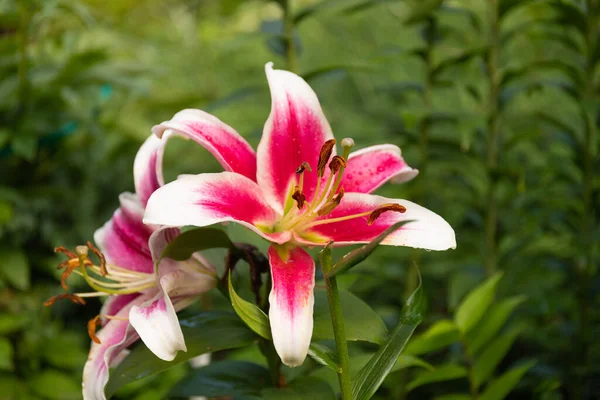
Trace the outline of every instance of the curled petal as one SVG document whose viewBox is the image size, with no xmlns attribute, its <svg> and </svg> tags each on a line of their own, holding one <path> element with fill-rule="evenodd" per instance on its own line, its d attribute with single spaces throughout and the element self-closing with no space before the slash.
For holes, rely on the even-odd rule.
<svg viewBox="0 0 600 400">
<path fill-rule="evenodd" d="M 95 232 L 94 239 L 97 245 L 101 248 L 108 263 L 124 268 L 140 272 L 152 273 L 154 269 L 150 250 L 148 245 L 148 241 L 152 233 L 153 229 L 142 222 L 144 210 L 137 197 L 130 193 L 122 193 L 119 198 L 121 206 L 104 226 Z"/>
<path fill-rule="evenodd" d="M 324 143 L 333 137 L 330 127 L 323 113 L 316 95 L 307 83 L 300 77 L 288 71 L 272 69 L 272 63 L 268 63 L 265 68 L 271 92 L 272 104 L 271 112 L 265 125 L 263 135 L 257 151 L 258 162 L 257 171 L 257 180 L 271 206 L 279 212 L 283 211 L 286 196 L 295 183 L 295 171 L 304 161 L 316 169 L 318 163 L 320 150 Z M 317 173 L 305 173 L 303 190 L 308 200 L 312 199 L 317 181 Z"/>
<path fill-rule="evenodd" d="M 187 109 L 178 113 L 171 119 L 153 127 L 152 132 L 160 138 L 169 129 L 183 136 L 194 140 L 205 148 L 218 160 L 225 170 L 238 173 L 247 177 L 252 180 L 256 180 L 256 155 L 251 146 L 233 129 L 215 117 L 201 110 Z"/>
<path fill-rule="evenodd" d="M 400 149 L 396 146 L 392 145 L 377 145 L 354 152 L 350 154 L 340 186 L 348 192 L 371 193 L 388 181 L 399 183 L 409 181 L 418 175 L 418 170 L 409 167 L 402 157 Z"/>
<path fill-rule="evenodd" d="M 230 221 L 236 222 L 247 227 L 268 240 L 279 243 L 283 243 L 291 238 L 289 232 L 268 233 L 278 217 L 277 213 L 271 208 L 262 195 L 260 187 L 253 181 L 241 175 L 230 172 L 183 176 L 157 190 L 151 197 L 148 203 L 144 219 L 144 223 L 175 227 L 187 225 L 204 226 Z"/>
<path fill-rule="evenodd" d="M 137 196 L 142 206 L 145 206 L 150 195 L 157 189 L 165 183 L 162 174 L 162 161 L 165 145 L 168 139 L 167 137 L 159 138 L 154 135 L 150 135 L 139 149 L 134 162 L 134 182 Z"/>
<path fill-rule="evenodd" d="M 395 223 L 401 221 L 411 221 L 387 237 L 381 244 L 403 246 L 433 250 L 445 250 L 456 247 L 455 233 L 451 226 L 441 217 L 435 213 L 423 207 L 409 201 L 401 199 L 392 199 L 379 196 L 359 193 L 346 193 L 341 203 L 332 213 L 318 220 L 319 223 L 336 218 L 372 212 L 380 206 L 388 204 L 398 204 L 405 208 L 405 212 L 386 212 L 381 214 L 369 225 L 369 215 L 336 222 L 321 224 L 311 227 L 309 235 L 304 236 L 312 238 L 320 238 L 319 243 L 305 240 L 297 239 L 306 244 L 318 244 L 323 245 L 332 240 L 338 245 L 343 245 L 369 242 Z"/>
<path fill-rule="evenodd" d="M 284 364 L 292 367 L 301 365 L 306 357 L 313 330 L 313 317 L 315 274 L 315 263 L 309 254 L 300 247 L 287 251 L 287 260 L 282 259 L 276 248 L 271 246 L 268 251 L 269 260 L 273 283 L 269 298 L 270 305 L 269 315 L 274 345 L 277 352 Z"/>
</svg>

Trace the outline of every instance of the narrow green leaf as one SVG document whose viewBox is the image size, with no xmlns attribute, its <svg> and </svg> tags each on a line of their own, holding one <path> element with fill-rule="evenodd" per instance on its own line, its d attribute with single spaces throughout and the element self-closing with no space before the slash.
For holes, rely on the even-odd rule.
<svg viewBox="0 0 600 400">
<path fill-rule="evenodd" d="M 242 347 L 252 343 L 258 338 L 234 313 L 219 311 L 202 312 L 191 318 L 179 320 L 186 341 L 187 352 L 180 352 L 173 362 L 162 361 L 141 344 L 135 347 L 129 355 L 111 372 L 109 381 L 105 389 L 107 397 L 111 396 L 116 390 L 129 383 L 157 373 L 201 354 L 227 349 Z"/>
<path fill-rule="evenodd" d="M 369 243 L 344 255 L 338 262 L 334 264 L 330 271 L 327 274 L 328 277 L 332 277 L 353 267 L 365 260 L 378 246 L 385 238 L 398 229 L 411 221 L 401 221 L 391 226 Z"/>
<path fill-rule="evenodd" d="M 466 369 L 462 366 L 454 364 L 449 364 L 438 368 L 433 371 L 428 371 L 421 374 L 415 379 L 407 385 L 407 390 L 410 391 L 416 388 L 427 384 L 457 379 L 465 377 L 468 373 Z"/>
<path fill-rule="evenodd" d="M 495 380 L 491 382 L 483 393 L 479 398 L 481 400 L 502 400 L 513 390 L 528 370 L 535 365 L 535 361 L 531 361 L 523 365 L 514 368 L 505 373 Z"/>
<path fill-rule="evenodd" d="M 246 324 L 249 328 L 262 337 L 269 340 L 272 340 L 270 324 L 268 316 L 256 305 L 245 300 L 236 293 L 232 285 L 231 278 L 231 274 L 229 275 L 228 284 L 229 292 L 231 303 L 235 311 L 238 315 Z"/>
<path fill-rule="evenodd" d="M 438 321 L 422 334 L 414 338 L 407 346 L 405 350 L 406 354 L 416 355 L 430 353 L 445 347 L 460 340 L 460 333 L 455 323 L 450 320 L 441 320 Z"/>
<path fill-rule="evenodd" d="M 213 363 L 201 368 L 194 370 L 174 387 L 169 393 L 169 397 L 188 397 L 192 396 L 221 397 L 234 397 L 246 395 L 254 395 L 259 396 L 261 389 L 269 383 L 270 378 L 269 371 L 262 366 L 249 362 L 241 361 L 225 360 L 219 362 Z"/>
<path fill-rule="evenodd" d="M 364 301 L 347 291 L 340 290 L 340 300 L 346 333 L 347 340 L 352 341 L 365 341 L 380 344 L 384 342 L 388 334 L 388 330 L 380 316 L 368 305 Z M 313 340 L 332 339 L 334 338 L 328 303 L 326 290 L 318 286 L 315 290 L 315 295 Z"/>
<path fill-rule="evenodd" d="M 330 386 L 322 380 L 315 377 L 303 377 L 294 380 L 284 388 L 268 388 L 262 391 L 262 399 L 267 400 L 336 400 L 336 396 Z"/>
<path fill-rule="evenodd" d="M 30 286 L 30 266 L 27 257 L 23 251 L 16 249 L 0 249 L 0 273 L 3 278 L 14 287 L 20 290 L 28 290 Z"/>
<path fill-rule="evenodd" d="M 337 373 L 342 371 L 337 360 L 337 356 L 335 352 L 326 346 L 316 343 L 311 343 L 309 348 L 308 355 L 319 364 L 327 367 L 331 369 Z"/>
<path fill-rule="evenodd" d="M 514 330 L 499 337 L 492 341 L 476 360 L 473 367 L 474 373 L 474 384 L 478 387 L 491 377 L 495 369 L 510 349 L 514 341 L 519 334 L 521 330 Z"/>
<path fill-rule="evenodd" d="M 219 229 L 213 228 L 206 228 L 194 228 L 181 233 L 166 247 L 161 256 L 161 259 L 166 257 L 175 260 L 181 261 L 186 260 L 195 252 L 208 249 L 217 248 L 228 248 L 233 249 L 235 247 L 225 232 Z"/>
<path fill-rule="evenodd" d="M 13 355 L 14 357 L 14 350 L 11 342 L 6 338 L 0 336 L 0 370 L 5 371 L 12 371 L 14 368 Z"/>
<path fill-rule="evenodd" d="M 380 386 L 397 361 L 399 356 L 415 329 L 422 320 L 423 306 L 423 295 L 421 281 L 418 286 L 407 301 L 402 311 L 400 320 L 386 342 L 380 348 L 364 367 L 358 373 L 353 382 L 353 398 L 357 400 L 365 400 L 370 399 Z"/>
<path fill-rule="evenodd" d="M 525 301 L 525 296 L 516 296 L 504 300 L 492 306 L 482 319 L 477 329 L 471 330 L 467 335 L 467 342 L 471 351 L 475 354 L 490 340 L 496 335 L 516 308 Z"/>
<path fill-rule="evenodd" d="M 497 285 L 503 274 L 500 271 L 485 281 L 469 293 L 459 306 L 455 314 L 455 322 L 458 327 L 463 333 L 467 332 L 477 324 L 486 312 L 493 301 L 495 294 Z"/>
</svg>

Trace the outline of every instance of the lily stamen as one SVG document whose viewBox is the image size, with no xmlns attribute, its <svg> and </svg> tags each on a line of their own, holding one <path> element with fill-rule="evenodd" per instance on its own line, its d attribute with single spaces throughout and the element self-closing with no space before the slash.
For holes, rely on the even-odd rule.
<svg viewBox="0 0 600 400">
<path fill-rule="evenodd" d="M 375 221 L 380 215 L 386 212 L 391 211 L 402 213 L 406 213 L 406 208 L 399 204 L 393 204 L 384 204 L 380 206 L 372 212 L 367 221 L 367 225 L 372 225 Z"/>
</svg>

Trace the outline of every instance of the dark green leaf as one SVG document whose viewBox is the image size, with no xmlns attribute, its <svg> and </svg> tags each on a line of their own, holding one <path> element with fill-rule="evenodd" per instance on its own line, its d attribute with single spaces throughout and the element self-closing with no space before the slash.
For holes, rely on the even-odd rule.
<svg viewBox="0 0 600 400">
<path fill-rule="evenodd" d="M 477 324 L 486 312 L 493 301 L 495 295 L 497 284 L 502 277 L 502 273 L 497 273 L 485 281 L 469 293 L 459 306 L 457 309 L 455 316 L 455 322 L 458 327 L 463 333 L 467 332 Z"/>
<path fill-rule="evenodd" d="M 284 388 L 277 389 L 271 388 L 263 390 L 262 397 L 265 400 L 336 400 L 336 397 L 331 388 L 327 383 L 322 380 L 315 377 L 302 377 L 293 381 Z"/>
<path fill-rule="evenodd" d="M 256 305 L 245 300 L 236 293 L 232 285 L 231 279 L 231 275 L 230 273 L 228 281 L 229 292 L 231 303 L 235 311 L 242 320 L 255 332 L 262 337 L 269 340 L 272 340 L 270 325 L 268 316 Z"/>
<path fill-rule="evenodd" d="M 170 396 L 177 397 L 203 396 L 210 397 L 228 397 L 246 395 L 260 395 L 261 389 L 267 385 L 270 379 L 269 372 L 266 368 L 250 362 L 225 360 L 194 370 L 171 390 Z"/>
<path fill-rule="evenodd" d="M 233 244 L 225 232 L 219 229 L 213 228 L 206 228 L 194 228 L 181 233 L 166 247 L 161 256 L 161 259 L 166 257 L 171 259 L 180 261 L 187 260 L 194 252 L 214 248 L 235 248 Z"/>
<path fill-rule="evenodd" d="M 180 352 L 173 362 L 160 360 L 144 346 L 140 345 L 133 349 L 130 355 L 111 372 L 110 379 L 105 390 L 108 396 L 112 395 L 119 388 L 129 383 L 168 369 L 172 366 L 204 353 L 233 348 L 242 347 L 255 341 L 257 337 L 235 314 L 228 312 L 213 311 L 201 313 L 191 318 L 180 320 L 187 347 L 187 353 Z"/>
<path fill-rule="evenodd" d="M 363 368 L 359 372 L 353 382 L 352 390 L 354 399 L 359 400 L 365 400 L 370 399 L 380 386 L 397 361 L 399 356 L 415 329 L 422 320 L 423 306 L 423 297 L 421 281 L 416 289 L 411 295 L 403 308 L 399 322 L 387 340 Z"/>
<path fill-rule="evenodd" d="M 81 399 L 81 385 L 80 380 L 67 373 L 54 370 L 46 370 L 36 375 L 29 381 L 29 385 L 35 393 L 44 398 L 52 400 L 60 400 Z"/>
<path fill-rule="evenodd" d="M 493 340 L 475 361 L 473 368 L 474 377 L 473 378 L 475 385 L 478 387 L 491 377 L 495 369 L 510 349 L 514 341 L 519 334 L 519 330 L 514 330 L 509 333 L 504 334 Z"/>
<path fill-rule="evenodd" d="M 447 346 L 460 340 L 460 333 L 455 323 L 449 320 L 440 320 L 433 325 L 426 331 L 422 334 L 414 338 L 407 346 L 404 353 L 413 355 L 424 354 L 433 352 Z"/>
<path fill-rule="evenodd" d="M 14 352 L 12 344 L 7 338 L 0 337 L 0 370 L 5 371 L 11 371 L 14 369 L 14 365 L 13 360 Z"/>
<path fill-rule="evenodd" d="M 4 279 L 17 289 L 24 290 L 28 290 L 30 286 L 30 268 L 28 260 L 25 254 L 21 250 L 13 249 L 2 249 L 0 252 L 0 272 Z"/>
<path fill-rule="evenodd" d="M 535 361 L 531 361 L 523 365 L 514 368 L 505 373 L 489 384 L 484 392 L 479 398 L 481 400 L 502 400 L 513 390 L 527 371 L 535 365 Z"/>
<path fill-rule="evenodd" d="M 407 390 L 409 391 L 421 386 L 432 383 L 452 380 L 464 377 L 468 374 L 467 370 L 462 366 L 454 364 L 450 364 L 438 368 L 433 371 L 429 371 L 422 373 L 415 379 L 407 385 Z"/>
<path fill-rule="evenodd" d="M 321 345 L 317 343 L 311 343 L 309 348 L 308 355 L 319 364 L 323 365 L 337 372 L 342 371 L 338 363 L 336 353 L 325 345 Z"/>
</svg>

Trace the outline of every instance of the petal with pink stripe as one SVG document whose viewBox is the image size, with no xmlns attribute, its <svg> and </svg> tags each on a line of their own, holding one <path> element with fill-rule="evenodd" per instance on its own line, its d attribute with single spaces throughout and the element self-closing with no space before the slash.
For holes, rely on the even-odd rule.
<svg viewBox="0 0 600 400">
<path fill-rule="evenodd" d="M 344 188 L 346 192 L 371 193 L 388 181 L 399 183 L 409 181 L 418 175 L 418 170 L 409 167 L 402 157 L 400 149 L 394 145 L 377 145 L 354 152 L 350 154 L 341 182 L 340 187 Z"/>
<path fill-rule="evenodd" d="M 318 225 L 313 226 L 305 237 L 310 237 L 310 233 L 322 238 L 324 243 L 313 243 L 306 241 L 305 244 L 317 244 L 324 245 L 330 240 L 335 241 L 335 245 L 343 245 L 369 242 L 395 223 L 401 221 L 411 221 L 388 236 L 381 244 L 403 246 L 433 250 L 445 250 L 456 247 L 455 233 L 451 226 L 439 215 L 423 207 L 409 201 L 401 199 L 392 199 L 374 195 L 358 193 L 347 193 L 340 204 L 333 212 L 317 221 Z M 372 225 L 367 225 L 368 215 L 337 222 L 323 223 L 329 220 L 369 212 L 384 204 L 399 204 L 407 208 L 404 213 L 389 211 L 382 214 L 376 219 Z"/>
<path fill-rule="evenodd" d="M 307 83 L 300 77 L 288 71 L 272 69 L 272 63 L 268 63 L 265 68 L 270 88 L 272 101 L 271 112 L 265 125 L 262 138 L 257 151 L 258 162 L 257 171 L 257 180 L 271 206 L 281 213 L 285 202 L 285 198 L 295 181 L 295 172 L 302 162 L 308 162 L 313 169 L 312 173 L 305 174 L 303 191 L 307 198 L 312 199 L 317 179 L 316 169 L 320 150 L 325 141 L 333 138 L 330 126 L 323 113 L 317 96 Z"/>
<path fill-rule="evenodd" d="M 225 170 L 238 173 L 247 177 L 252 180 L 256 180 L 256 155 L 254 151 L 244 138 L 232 128 L 213 116 L 203 111 L 194 109 L 187 109 L 179 112 L 171 119 L 153 127 L 152 132 L 160 138 L 169 129 L 183 136 L 194 140 L 208 150 L 221 164 Z"/>
<path fill-rule="evenodd" d="M 301 365 L 306 357 L 312 336 L 313 324 L 314 291 L 315 279 L 315 264 L 312 258 L 306 251 L 299 247 L 287 251 L 283 260 L 277 249 L 271 245 L 268 251 L 269 260 L 273 283 L 269 298 L 270 305 L 269 314 L 274 346 L 283 363 L 288 366 L 292 367 Z"/>
<path fill-rule="evenodd" d="M 154 135 L 150 135 L 137 152 L 134 162 L 134 181 L 136 192 L 142 206 L 145 206 L 150 195 L 157 189 L 165 183 L 162 174 L 162 161 L 164 149 L 168 137 L 159 138 Z"/>
<path fill-rule="evenodd" d="M 284 243 L 290 239 L 290 232 L 270 233 L 278 217 L 277 213 L 272 209 L 263 196 L 257 183 L 242 175 L 230 172 L 222 172 L 183 176 L 157 190 L 151 197 L 148 203 L 144 219 L 144 223 L 176 227 L 188 225 L 205 226 L 230 221 L 244 225 L 268 240 L 278 243 Z"/>
</svg>

